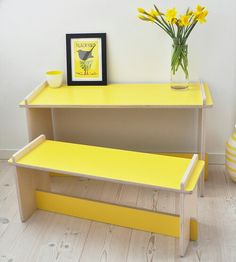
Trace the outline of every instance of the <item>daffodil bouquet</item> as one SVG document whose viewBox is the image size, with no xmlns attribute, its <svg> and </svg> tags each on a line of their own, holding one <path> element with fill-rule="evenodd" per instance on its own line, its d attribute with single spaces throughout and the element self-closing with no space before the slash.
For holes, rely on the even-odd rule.
<svg viewBox="0 0 236 262">
<path fill-rule="evenodd" d="M 206 22 L 206 16 L 209 14 L 205 7 L 198 5 L 195 10 L 191 10 L 188 8 L 184 15 L 178 15 L 176 8 L 169 9 L 164 13 L 159 10 L 155 4 L 153 10 L 147 11 L 142 8 L 138 8 L 139 16 L 138 16 L 141 20 L 151 22 L 155 24 L 163 30 L 172 38 L 173 42 L 173 50 L 171 62 L 171 70 L 173 75 L 177 74 L 178 69 L 182 69 L 184 73 L 186 81 L 189 79 L 188 64 L 188 54 L 187 41 L 192 31 L 198 22 L 202 23 Z"/>
</svg>

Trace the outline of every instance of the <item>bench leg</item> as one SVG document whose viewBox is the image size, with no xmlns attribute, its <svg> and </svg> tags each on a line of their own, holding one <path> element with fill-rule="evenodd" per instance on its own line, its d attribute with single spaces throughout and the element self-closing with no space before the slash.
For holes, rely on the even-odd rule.
<svg viewBox="0 0 236 262">
<path fill-rule="evenodd" d="M 180 255 L 182 258 L 185 254 L 190 240 L 190 220 L 196 220 L 197 218 L 197 187 L 196 187 L 193 192 L 192 194 L 188 194 L 180 193 L 180 228 L 179 249 Z"/>
<path fill-rule="evenodd" d="M 21 219 L 22 222 L 26 221 L 33 213 L 36 209 L 35 193 L 36 189 L 38 189 L 48 191 L 50 190 L 50 177 L 48 173 L 31 169 L 19 167 L 16 167 L 16 183 L 17 193 L 19 208 Z"/>
</svg>

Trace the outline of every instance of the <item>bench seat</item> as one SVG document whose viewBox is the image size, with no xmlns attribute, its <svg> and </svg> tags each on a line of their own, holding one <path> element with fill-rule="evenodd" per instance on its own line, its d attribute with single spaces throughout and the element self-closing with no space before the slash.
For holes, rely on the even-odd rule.
<svg viewBox="0 0 236 262">
<path fill-rule="evenodd" d="M 17 166 L 26 167 L 75 176 L 87 177 L 87 178 L 145 186 L 155 189 L 160 189 L 172 191 L 181 191 L 180 183 L 184 173 L 190 163 L 191 159 L 175 157 L 123 150 L 79 144 L 68 143 L 59 141 L 45 140 L 15 162 Z M 186 193 L 191 193 L 194 189 L 204 166 L 204 161 L 198 160 L 185 188 Z"/>
<path fill-rule="evenodd" d="M 109 148 L 47 140 L 44 135 L 41 135 L 16 153 L 9 160 L 10 163 L 16 166 L 16 181 L 20 212 L 22 221 L 26 221 L 33 213 L 36 208 L 40 209 L 79 217 L 122 226 L 169 235 L 180 238 L 180 254 L 182 257 L 185 253 L 190 239 L 196 240 L 197 217 L 197 184 L 203 174 L 204 165 L 204 161 L 198 160 L 198 156 L 195 154 L 192 159 L 138 152 Z M 50 174 L 51 172 L 76 176 L 125 184 L 129 184 L 161 190 L 166 190 L 179 193 L 180 201 L 180 215 L 170 214 L 115 205 L 92 200 L 77 198 L 55 194 L 50 192 Z"/>
</svg>

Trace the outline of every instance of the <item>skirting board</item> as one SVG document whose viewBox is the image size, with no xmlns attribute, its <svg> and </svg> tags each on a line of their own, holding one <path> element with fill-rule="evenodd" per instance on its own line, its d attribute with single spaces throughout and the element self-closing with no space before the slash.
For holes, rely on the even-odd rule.
<svg viewBox="0 0 236 262">
<path fill-rule="evenodd" d="M 14 154 L 19 150 L 17 149 L 0 149 L 0 160 L 7 160 Z"/>
<path fill-rule="evenodd" d="M 208 153 L 209 160 L 208 160 L 210 165 L 213 164 L 217 164 L 221 165 L 225 164 L 225 154 Z M 8 160 L 14 153 L 18 151 L 18 149 L 0 149 L 0 160 Z"/>
<path fill-rule="evenodd" d="M 225 154 L 219 154 L 213 153 L 209 153 L 208 156 L 208 160 L 210 165 L 216 164 L 217 165 L 224 165 L 225 163 Z"/>
</svg>

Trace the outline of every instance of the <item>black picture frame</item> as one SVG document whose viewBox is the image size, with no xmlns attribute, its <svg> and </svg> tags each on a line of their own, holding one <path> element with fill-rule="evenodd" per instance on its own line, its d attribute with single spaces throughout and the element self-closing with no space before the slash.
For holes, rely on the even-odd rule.
<svg viewBox="0 0 236 262">
<path fill-rule="evenodd" d="M 67 85 L 107 85 L 107 76 L 106 53 L 106 33 L 80 33 L 76 34 L 66 34 L 66 45 L 67 67 Z"/>
</svg>

